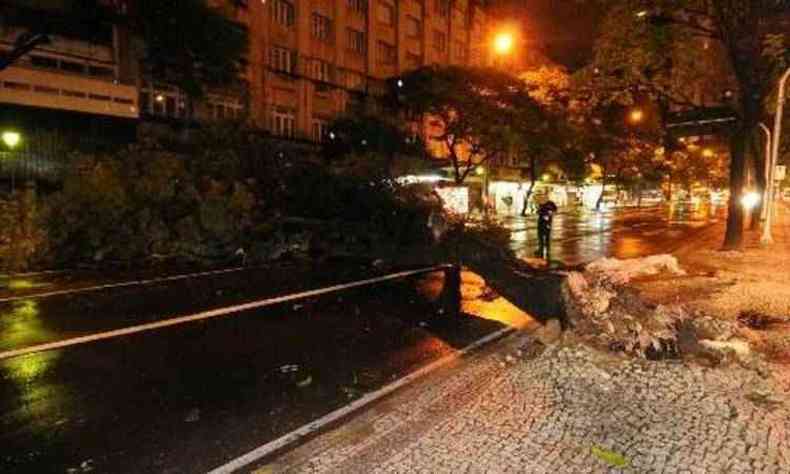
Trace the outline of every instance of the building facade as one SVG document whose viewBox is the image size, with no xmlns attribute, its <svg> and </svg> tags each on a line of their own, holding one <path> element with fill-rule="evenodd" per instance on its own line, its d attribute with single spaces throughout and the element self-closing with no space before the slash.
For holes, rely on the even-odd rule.
<svg viewBox="0 0 790 474">
<path fill-rule="evenodd" d="M 435 64 L 488 65 L 486 17 L 479 0 L 208 0 L 223 13 L 246 26 L 249 34 L 248 66 L 245 74 L 246 90 L 213 90 L 194 105 L 194 118 L 203 121 L 237 119 L 285 138 L 318 142 L 325 136 L 330 120 L 368 98 L 386 92 L 386 79 L 423 66 Z M 104 119 L 115 118 L 133 121 L 181 120 L 185 118 L 185 95 L 175 87 L 141 75 L 141 47 L 124 29 L 123 23 L 108 22 L 70 36 L 68 32 L 50 34 L 47 43 L 37 46 L 0 73 L 0 104 L 35 109 L 42 113 L 61 111 Z M 6 21 L 0 33 L 0 51 L 12 51 L 24 34 L 34 31 L 36 18 L 63 14 L 57 10 L 27 8 L 21 1 L 5 13 Z M 130 4 L 120 0 L 107 0 L 103 2 L 123 15 Z"/>
<path fill-rule="evenodd" d="M 0 73 L 0 104 L 65 111 L 135 120 L 139 117 L 136 68 L 127 54 L 128 37 L 123 27 L 107 22 L 98 21 L 81 31 L 70 27 L 66 11 L 55 9 L 25 7 L 25 1 L 18 4 L 4 7 L 3 14 L 4 23 L 0 31 L 0 51 L 6 55 L 29 35 L 37 30 L 37 24 L 45 18 L 55 25 L 47 35 L 47 40 L 19 58 Z"/>
<path fill-rule="evenodd" d="M 485 15 L 480 5 L 470 0 L 266 0 L 251 2 L 238 12 L 238 19 L 248 26 L 250 38 L 249 65 L 247 76 L 249 87 L 249 118 L 252 123 L 279 136 L 321 142 L 332 118 L 348 110 L 365 97 L 385 93 L 386 79 L 425 65 L 438 64 L 483 65 L 485 50 Z"/>
</svg>

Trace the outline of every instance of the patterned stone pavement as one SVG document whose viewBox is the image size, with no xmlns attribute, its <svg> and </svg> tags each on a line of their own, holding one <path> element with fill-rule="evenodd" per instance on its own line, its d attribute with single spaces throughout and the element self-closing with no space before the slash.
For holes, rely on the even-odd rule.
<svg viewBox="0 0 790 474">
<path fill-rule="evenodd" d="M 262 472 L 419 473 L 524 473 L 578 473 L 619 472 L 646 473 L 790 473 L 790 398 L 772 379 L 739 367 L 709 368 L 678 362 L 654 362 L 622 359 L 577 346 L 551 347 L 533 360 L 516 351 L 525 347 L 526 336 L 518 335 L 420 381 L 343 424 L 264 466 Z M 625 467 L 613 467 L 624 460 Z"/>
</svg>

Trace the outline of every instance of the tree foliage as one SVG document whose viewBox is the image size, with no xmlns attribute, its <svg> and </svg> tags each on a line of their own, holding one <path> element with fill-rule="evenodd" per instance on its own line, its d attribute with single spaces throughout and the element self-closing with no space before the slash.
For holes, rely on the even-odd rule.
<svg viewBox="0 0 790 474">
<path fill-rule="evenodd" d="M 462 183 L 471 172 L 479 166 L 500 159 L 517 150 L 538 143 L 534 138 L 547 128 L 547 119 L 540 106 L 529 94 L 526 84 L 514 77 L 496 70 L 453 66 L 436 66 L 419 69 L 401 77 L 397 91 L 398 103 L 410 118 L 426 123 L 428 147 L 435 157 L 449 159 L 454 169 L 456 182 Z"/>
<path fill-rule="evenodd" d="M 130 19 L 134 30 L 140 37 L 144 45 L 143 63 L 150 74 L 156 79 L 177 86 L 191 98 L 201 97 L 208 88 L 236 83 L 245 67 L 248 44 L 248 35 L 245 27 L 205 0 L 139 0 L 135 5 Z"/>
<path fill-rule="evenodd" d="M 578 76 L 581 82 L 589 83 L 599 99 L 626 102 L 645 94 L 659 103 L 663 116 L 672 106 L 699 107 L 721 98 L 721 94 L 732 85 L 732 96 L 729 103 L 739 120 L 727 137 L 731 142 L 730 199 L 725 248 L 735 248 L 741 246 L 743 231 L 743 211 L 739 203 L 747 172 L 746 154 L 770 99 L 779 70 L 786 65 L 787 51 L 785 22 L 790 14 L 790 2 L 783 0 L 594 0 L 609 12 L 597 42 L 594 62 Z M 755 159 L 755 169 L 760 168 L 759 159 Z"/>
</svg>

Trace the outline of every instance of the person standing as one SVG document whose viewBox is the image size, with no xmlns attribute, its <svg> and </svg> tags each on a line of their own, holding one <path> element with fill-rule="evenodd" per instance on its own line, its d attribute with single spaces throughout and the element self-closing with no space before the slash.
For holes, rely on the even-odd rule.
<svg viewBox="0 0 790 474">
<path fill-rule="evenodd" d="M 537 232 L 538 234 L 538 250 L 535 256 L 549 260 L 550 255 L 550 250 L 551 230 L 553 221 L 553 217 L 557 210 L 557 206 L 553 201 L 549 200 L 541 205 L 538 210 Z"/>
</svg>

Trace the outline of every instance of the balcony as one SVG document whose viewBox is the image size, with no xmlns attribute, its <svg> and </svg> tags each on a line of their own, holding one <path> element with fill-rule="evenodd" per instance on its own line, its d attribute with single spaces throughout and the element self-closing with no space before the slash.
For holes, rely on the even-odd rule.
<svg viewBox="0 0 790 474">
<path fill-rule="evenodd" d="M 5 69 L 0 77 L 0 103 L 52 109 L 65 110 L 92 114 L 134 119 L 139 117 L 137 90 L 135 86 L 74 74 L 39 69 L 17 65 Z"/>
</svg>

